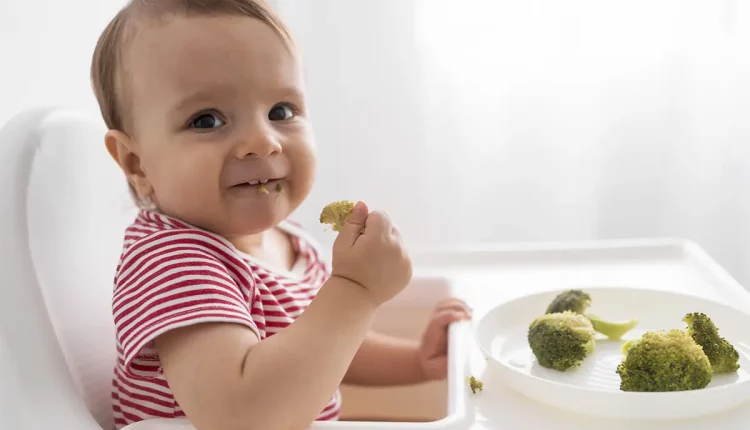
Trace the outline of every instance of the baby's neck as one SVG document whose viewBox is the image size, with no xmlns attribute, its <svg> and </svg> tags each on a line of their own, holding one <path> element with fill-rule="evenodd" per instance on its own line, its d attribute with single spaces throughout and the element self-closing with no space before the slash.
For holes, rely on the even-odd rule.
<svg viewBox="0 0 750 430">
<path fill-rule="evenodd" d="M 244 236 L 232 237 L 227 238 L 237 249 L 247 254 L 255 256 L 263 253 L 264 246 L 267 245 L 269 234 L 273 229 L 256 234 Z"/>
<path fill-rule="evenodd" d="M 227 238 L 237 249 L 260 260 L 277 267 L 290 271 L 297 259 L 297 254 L 291 239 L 286 233 L 277 228 L 273 228 L 257 235 L 246 236 L 235 238 Z"/>
</svg>

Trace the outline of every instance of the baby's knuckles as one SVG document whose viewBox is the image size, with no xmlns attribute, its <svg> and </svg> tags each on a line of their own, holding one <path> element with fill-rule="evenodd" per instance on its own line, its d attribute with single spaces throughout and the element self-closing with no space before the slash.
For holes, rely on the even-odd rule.
<svg viewBox="0 0 750 430">
<path fill-rule="evenodd" d="M 375 303 L 379 305 L 389 300 L 403 290 L 410 281 L 412 276 L 412 266 L 410 258 L 401 244 L 391 234 L 378 231 L 372 231 L 368 228 L 367 232 L 358 238 L 355 244 L 351 247 L 339 246 L 334 245 L 333 256 L 333 274 L 345 277 L 362 285 L 372 296 Z M 388 222 L 384 227 L 390 230 L 391 226 Z"/>
<path fill-rule="evenodd" d="M 366 278 L 364 285 L 376 298 L 379 304 L 388 301 L 404 289 L 411 279 L 412 273 L 411 261 L 401 245 L 392 238 L 388 238 L 379 242 L 373 247 L 372 252 L 363 262 L 363 271 Z"/>
</svg>

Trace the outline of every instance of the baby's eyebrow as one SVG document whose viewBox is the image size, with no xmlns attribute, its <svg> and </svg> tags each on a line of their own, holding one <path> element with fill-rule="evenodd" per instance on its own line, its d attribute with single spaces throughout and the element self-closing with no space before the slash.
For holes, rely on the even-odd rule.
<svg viewBox="0 0 750 430">
<path fill-rule="evenodd" d="M 233 86 L 224 84 L 218 84 L 201 88 L 189 93 L 184 97 L 179 99 L 174 105 L 171 112 L 180 113 L 194 105 L 217 99 L 229 97 L 237 92 Z"/>
<path fill-rule="evenodd" d="M 170 112 L 176 116 L 182 116 L 186 111 L 194 109 L 196 105 L 205 104 L 211 102 L 216 104 L 216 100 L 227 100 L 237 96 L 237 90 L 233 85 L 225 84 L 216 84 L 203 87 L 188 93 L 186 96 L 179 99 L 175 102 Z M 265 92 L 270 97 L 279 98 L 279 101 L 290 101 L 299 102 L 304 100 L 304 90 L 300 87 L 295 85 L 272 88 L 268 88 Z"/>
<path fill-rule="evenodd" d="M 278 94 L 281 96 L 288 97 L 297 100 L 304 98 L 304 91 L 300 88 L 296 86 L 288 86 L 282 87 L 277 89 Z"/>
</svg>

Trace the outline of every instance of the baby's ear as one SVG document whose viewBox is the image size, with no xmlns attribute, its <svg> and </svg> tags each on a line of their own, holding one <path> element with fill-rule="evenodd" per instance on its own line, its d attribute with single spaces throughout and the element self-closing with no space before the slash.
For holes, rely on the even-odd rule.
<svg viewBox="0 0 750 430">
<path fill-rule="evenodd" d="M 110 155 L 120 167 L 128 181 L 135 191 L 138 197 L 143 198 L 150 197 L 153 192 L 153 189 L 144 172 L 141 166 L 141 160 L 136 150 L 136 146 L 133 140 L 124 132 L 117 130 L 109 130 L 105 136 L 105 145 Z"/>
</svg>

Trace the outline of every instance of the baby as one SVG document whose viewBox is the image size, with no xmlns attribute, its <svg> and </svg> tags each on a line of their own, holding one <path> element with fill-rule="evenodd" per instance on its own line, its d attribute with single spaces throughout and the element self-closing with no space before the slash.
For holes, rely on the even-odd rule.
<svg viewBox="0 0 750 430">
<path fill-rule="evenodd" d="M 340 383 L 377 386 L 407 384 L 445 378 L 448 324 L 471 317 L 465 305 L 456 299 L 439 303 L 419 343 L 372 333 L 371 324 L 377 308 L 400 292 L 411 279 L 412 270 L 399 233 L 387 215 L 358 203 L 333 245 L 331 266 L 319 248 L 299 226 L 286 220 L 311 191 L 316 167 L 315 145 L 308 114 L 299 55 L 287 30 L 265 3 L 249 0 L 133 0 L 112 20 L 98 41 L 92 64 L 92 81 L 108 131 L 105 138 L 106 148 L 124 173 L 141 211 L 125 234 L 123 250 L 114 280 L 113 305 L 118 358 L 113 379 L 113 409 L 117 428 L 146 419 L 187 417 L 198 430 L 304 429 L 315 420 L 336 420 L 340 412 Z"/>
</svg>

